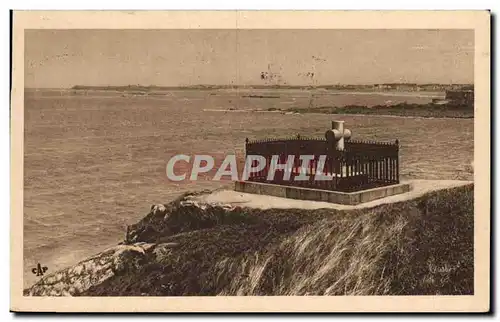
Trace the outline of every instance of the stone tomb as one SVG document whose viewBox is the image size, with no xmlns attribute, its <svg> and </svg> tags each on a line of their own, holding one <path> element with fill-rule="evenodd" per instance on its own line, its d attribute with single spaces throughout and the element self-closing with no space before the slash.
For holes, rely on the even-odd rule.
<svg viewBox="0 0 500 322">
<path fill-rule="evenodd" d="M 239 181 L 235 183 L 235 190 L 241 192 L 304 200 L 321 201 L 347 205 L 354 205 L 410 191 L 410 184 L 399 183 L 399 140 L 395 143 L 364 141 L 351 141 L 352 132 L 344 126 L 344 121 L 332 121 L 332 128 L 326 131 L 324 139 L 291 138 L 287 139 L 267 139 L 260 141 L 246 141 L 246 155 L 260 155 L 270 160 L 276 154 L 281 155 L 283 160 L 289 155 L 314 155 L 317 159 L 321 156 L 327 156 L 325 167 L 319 166 L 317 162 L 305 169 L 295 164 L 293 168 L 286 168 L 285 171 L 292 171 L 292 176 L 302 173 L 309 174 L 313 179 L 316 171 L 330 175 L 333 179 L 329 181 L 316 181 L 270 180 L 268 178 L 269 167 L 258 173 L 251 175 L 246 181 Z"/>
</svg>

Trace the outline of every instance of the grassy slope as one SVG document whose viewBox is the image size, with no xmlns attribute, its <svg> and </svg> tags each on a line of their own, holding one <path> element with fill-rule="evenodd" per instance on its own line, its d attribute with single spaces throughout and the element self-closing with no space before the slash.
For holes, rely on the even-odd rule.
<svg viewBox="0 0 500 322">
<path fill-rule="evenodd" d="M 381 206 L 372 209 L 351 211 L 317 210 L 263 210 L 235 209 L 228 213 L 212 207 L 208 212 L 195 207 L 180 207 L 177 202 L 172 203 L 165 218 L 149 215 L 133 228 L 135 238 L 139 241 L 173 242 L 179 244 L 164 261 L 153 261 L 145 265 L 142 270 L 117 276 L 81 295 L 217 295 L 286 295 L 323 294 L 333 295 L 418 294 L 473 294 L 473 185 L 431 193 L 413 201 Z"/>
</svg>

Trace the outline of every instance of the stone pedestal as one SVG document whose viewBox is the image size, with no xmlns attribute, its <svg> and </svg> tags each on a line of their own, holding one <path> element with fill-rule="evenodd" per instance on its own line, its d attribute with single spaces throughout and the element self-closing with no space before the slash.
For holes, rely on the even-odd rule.
<svg viewBox="0 0 500 322">
<path fill-rule="evenodd" d="M 355 205 L 386 197 L 399 194 L 405 193 L 410 191 L 410 185 L 406 183 L 397 184 L 393 185 L 358 191 L 350 193 L 297 187 L 263 183 L 243 181 L 237 181 L 235 184 L 235 191 L 286 198 L 316 201 L 320 201 L 346 205 Z"/>
</svg>

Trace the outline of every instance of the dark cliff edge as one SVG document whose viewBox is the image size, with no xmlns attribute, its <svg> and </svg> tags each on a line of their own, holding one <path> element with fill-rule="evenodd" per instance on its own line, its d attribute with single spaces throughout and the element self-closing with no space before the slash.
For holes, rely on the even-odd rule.
<svg viewBox="0 0 500 322">
<path fill-rule="evenodd" d="M 252 209 L 226 205 L 200 204 L 190 199 L 191 194 L 185 194 L 169 204 L 152 206 L 150 211 L 141 221 L 129 227 L 124 242 L 66 269 L 48 275 L 23 292 L 27 296 L 141 296 L 236 295 L 448 295 L 473 294 L 474 258 L 473 254 L 474 188 L 473 184 L 465 186 L 433 192 L 413 200 L 379 206 L 368 209 L 341 211 L 329 209 L 312 210 L 298 209 Z"/>
</svg>

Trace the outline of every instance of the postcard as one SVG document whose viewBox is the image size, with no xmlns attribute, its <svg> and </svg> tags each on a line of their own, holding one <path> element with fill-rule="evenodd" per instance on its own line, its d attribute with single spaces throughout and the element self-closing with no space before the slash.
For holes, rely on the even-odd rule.
<svg viewBox="0 0 500 322">
<path fill-rule="evenodd" d="M 12 32 L 11 179 L 11 310 L 18 312 L 487 312 L 490 308 L 490 17 L 489 11 L 14 11 Z"/>
</svg>

